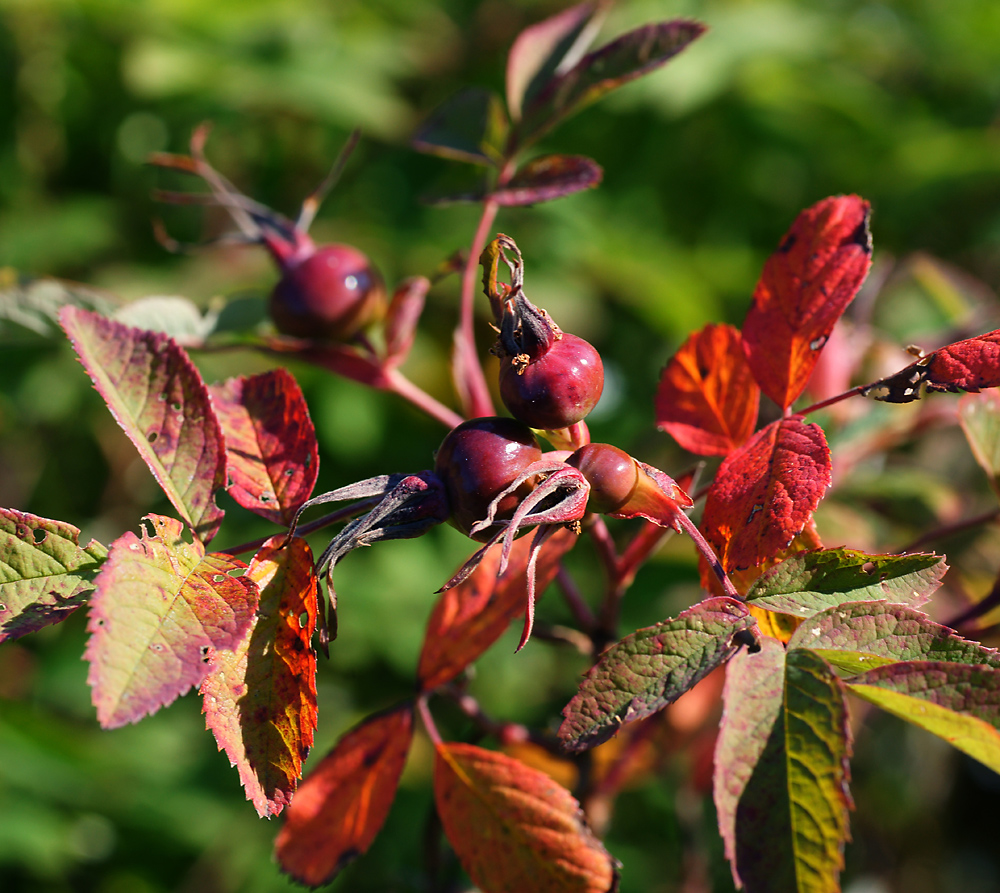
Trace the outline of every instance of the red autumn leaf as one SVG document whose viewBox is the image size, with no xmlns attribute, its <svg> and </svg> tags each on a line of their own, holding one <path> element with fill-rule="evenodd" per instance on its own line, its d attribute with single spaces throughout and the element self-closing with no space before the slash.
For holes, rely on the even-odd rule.
<svg viewBox="0 0 1000 893">
<path fill-rule="evenodd" d="M 434 776 L 435 800 L 444 831 L 463 867 L 477 886 L 491 893 L 608 893 L 617 882 L 614 860 L 585 825 L 577 800 L 547 774 L 531 768 L 511 757 L 467 744 L 438 744 Z"/>
<path fill-rule="evenodd" d="M 671 435 L 683 448 L 700 455 L 726 455 L 744 443 L 752 434 L 756 425 L 760 392 L 745 358 L 740 332 L 733 326 L 710 324 L 689 337 L 664 368 L 656 397 L 657 427 Z"/>
<path fill-rule="evenodd" d="M 864 387 L 861 392 L 883 402 L 902 403 L 911 402 L 920 398 L 922 384 L 930 392 L 966 392 L 976 393 L 983 389 L 1000 386 L 1000 329 L 985 334 L 944 346 L 894 374 Z"/>
<path fill-rule="evenodd" d="M 60 312 L 61 323 L 81 361 L 116 420 L 134 444 L 175 508 L 205 544 L 216 534 L 224 512 L 215 505 L 214 493 L 225 484 L 225 445 L 206 385 L 188 356 L 175 340 L 164 334 L 134 328 L 69 305 Z"/>
<path fill-rule="evenodd" d="M 541 156 L 531 160 L 518 170 L 512 179 L 501 188 L 492 193 L 492 199 L 502 206 L 518 206 L 534 204 L 566 196 L 598 185 L 603 177 L 603 169 L 591 159 L 583 156 L 557 155 Z"/>
<path fill-rule="evenodd" d="M 501 636 L 514 618 L 524 614 L 527 596 L 526 571 L 532 537 L 526 536 L 514 542 L 506 570 L 497 578 L 501 550 L 499 544 L 488 551 L 477 568 L 466 580 L 442 594 L 430 617 L 418 668 L 418 677 L 425 692 L 451 680 L 475 660 Z M 556 532 L 542 545 L 536 568 L 536 592 L 539 596 L 554 578 L 561 558 L 575 543 L 577 536 L 565 528 Z"/>
<path fill-rule="evenodd" d="M 240 505 L 277 524 L 290 524 L 298 507 L 310 497 L 318 474 L 319 456 L 315 433 L 301 389 L 292 375 L 286 369 L 277 369 L 254 376 L 234 378 L 210 387 L 213 403 L 225 438 L 227 455 L 228 492 Z"/>
<path fill-rule="evenodd" d="M 261 817 L 278 814 L 289 803 L 302 772 L 302 764 L 312 746 L 317 717 L 315 677 L 317 660 L 310 644 L 317 620 L 317 586 L 311 550 L 304 539 L 278 534 L 267 541 L 255 555 L 246 574 L 260 589 L 258 612 L 250 633 L 235 651 L 217 653 L 215 666 L 201 686 L 206 724 L 239 772 L 242 784 Z"/>
<path fill-rule="evenodd" d="M 129 531 L 111 544 L 108 557 L 95 581 L 96 589 L 91 600 L 88 628 L 90 637 L 84 658 L 90 663 L 88 678 L 101 727 L 112 728 L 136 721 L 164 706 L 203 681 L 214 665 L 219 651 L 236 649 L 247 634 L 257 605 L 257 586 L 246 576 L 235 577 L 230 574 L 247 570 L 245 565 L 233 557 L 219 553 L 206 555 L 199 539 L 189 544 L 183 541 L 184 525 L 175 519 L 151 514 L 147 517 L 155 532 L 151 537 L 144 528 L 141 540 Z"/>
<path fill-rule="evenodd" d="M 763 392 L 783 408 L 790 406 L 805 388 L 821 351 L 838 319 L 858 292 L 871 264 L 871 238 L 868 226 L 870 204 L 856 195 L 826 198 L 801 213 L 765 265 L 743 327 L 743 338 L 750 367 Z"/>
<path fill-rule="evenodd" d="M 352 860 L 367 850 L 384 823 L 392 803 L 411 743 L 413 722 L 412 705 L 407 705 L 370 718 L 342 737 L 302 784 L 285 814 L 286 821 L 276 840 L 276 857 L 282 870 L 303 884 L 317 886 L 327 883 Z"/>
<path fill-rule="evenodd" d="M 751 440 L 724 460 L 708 493 L 702 523 L 702 530 L 728 572 L 753 568 L 780 552 L 805 528 L 831 480 L 830 453 L 823 432 L 817 425 L 804 423 L 800 417 L 793 416 L 778 420 L 757 432 Z"/>
</svg>

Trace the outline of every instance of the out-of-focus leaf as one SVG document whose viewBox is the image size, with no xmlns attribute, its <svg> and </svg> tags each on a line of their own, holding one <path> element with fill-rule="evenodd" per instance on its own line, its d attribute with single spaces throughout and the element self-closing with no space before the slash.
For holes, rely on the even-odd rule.
<svg viewBox="0 0 1000 893">
<path fill-rule="evenodd" d="M 44 337 L 54 337 L 59 331 L 59 313 L 63 306 L 71 305 L 110 314 L 117 305 L 110 295 L 77 283 L 48 278 L 35 278 L 17 273 L 13 268 L 3 267 L 0 271 L 0 336 L 16 335 L 19 328 Z"/>
<path fill-rule="evenodd" d="M 284 368 L 249 377 L 237 377 L 209 388 L 225 441 L 227 461 L 228 492 L 240 505 L 278 524 L 290 524 L 299 506 L 310 497 L 319 472 L 318 443 L 305 399 L 295 378 Z"/>
<path fill-rule="evenodd" d="M 924 603 L 939 587 L 948 567 L 943 557 L 925 553 L 902 555 L 876 555 L 843 548 L 800 553 L 787 559 L 761 576 L 747 592 L 747 602 L 769 610 L 807 617 L 827 608 L 847 602 L 882 600 L 916 607 Z"/>
<path fill-rule="evenodd" d="M 923 385 L 928 392 L 977 392 L 982 389 L 1000 387 L 1000 329 L 979 336 L 950 344 L 938 349 L 896 373 L 862 388 L 861 393 L 880 401 L 894 403 L 907 403 L 921 398 Z"/>
<path fill-rule="evenodd" d="M 537 139 L 560 121 L 628 82 L 653 71 L 667 62 L 706 30 L 704 25 L 693 21 L 675 20 L 647 25 L 629 32 L 585 56 L 569 70 L 561 72 L 549 80 L 530 101 L 524 104 L 517 134 L 519 144 L 523 146 Z"/>
<path fill-rule="evenodd" d="M 823 432 L 817 425 L 804 423 L 801 417 L 792 416 L 777 420 L 759 431 L 745 444 L 724 460 L 708 493 L 701 528 L 727 571 L 752 568 L 786 548 L 806 526 L 831 481 L 831 458 Z"/>
<path fill-rule="evenodd" d="M 931 661 L 912 661 L 875 668 L 845 683 L 852 693 L 942 738 L 995 771 L 1000 773 L 1000 667 L 967 666 Z"/>
<path fill-rule="evenodd" d="M 504 574 L 497 576 L 501 550 L 499 544 L 488 551 L 478 566 L 467 579 L 442 594 L 429 619 L 417 673 L 423 690 L 433 689 L 453 679 L 475 660 L 501 636 L 514 618 L 524 613 L 527 596 L 526 572 L 532 537 L 525 536 L 515 541 Z M 555 577 L 562 556 L 575 544 L 577 536 L 567 529 L 560 529 L 543 543 L 536 567 L 536 592 L 538 597 Z"/>
<path fill-rule="evenodd" d="M 789 648 L 808 648 L 824 656 L 828 650 L 878 657 L 898 661 L 936 661 L 974 665 L 982 664 L 1000 668 L 1000 654 L 995 650 L 964 638 L 950 628 L 934 622 L 922 612 L 904 605 L 894 605 L 879 601 L 843 604 L 812 616 L 798 628 L 789 643 Z"/>
<path fill-rule="evenodd" d="M 656 426 L 671 435 L 683 448 L 700 455 L 727 455 L 747 441 L 753 433 L 757 418 L 760 392 L 746 361 L 740 332 L 730 325 L 710 324 L 689 337 L 664 368 L 656 396 Z"/>
<path fill-rule="evenodd" d="M 417 325 L 424 308 L 426 295 L 431 286 L 430 280 L 423 276 L 414 276 L 406 279 L 396 288 L 389 306 L 384 323 L 387 362 L 393 367 L 405 361 L 414 342 Z"/>
<path fill-rule="evenodd" d="M 477 886 L 486 891 L 529 893 L 609 893 L 617 882 L 613 859 L 587 827 L 576 799 L 550 777 L 510 757 L 467 744 L 438 744 L 434 776 L 435 801 L 444 830 L 462 865 Z"/>
<path fill-rule="evenodd" d="M 86 603 L 89 593 L 94 587 L 94 576 L 108 555 L 105 547 L 93 540 L 85 548 L 78 545 L 80 530 L 70 524 L 8 509 L 0 509 L 0 644 L 66 619 L 78 606 Z"/>
<path fill-rule="evenodd" d="M 868 227 L 869 203 L 854 195 L 826 198 L 801 213 L 765 265 L 743 327 L 748 362 L 761 389 L 782 408 L 790 406 L 806 387 L 816 362 L 834 326 L 859 289 L 871 264 L 871 237 Z"/>
<path fill-rule="evenodd" d="M 78 356 L 116 420 L 136 447 L 175 508 L 205 544 L 216 534 L 224 512 L 215 505 L 214 493 L 225 484 L 225 445 L 206 385 L 184 350 L 170 336 L 132 328 L 80 308 L 65 307 L 59 318 Z"/>
<path fill-rule="evenodd" d="M 508 126 L 500 98 L 492 91 L 476 87 L 464 89 L 437 108 L 421 126 L 411 140 L 411 145 L 419 151 L 455 160 L 482 165 L 494 165 L 499 157 Z"/>
<path fill-rule="evenodd" d="M 412 706 L 407 704 L 389 712 L 369 718 L 344 736 L 305 779 L 285 813 L 286 821 L 276 840 L 276 857 L 282 870 L 303 884 L 317 886 L 327 883 L 342 869 L 368 848 L 383 825 L 393 801 L 411 743 L 413 721 Z"/>
<path fill-rule="evenodd" d="M 203 340 L 214 328 L 217 314 L 203 316 L 201 310 L 189 299 L 177 296 L 149 296 L 124 305 L 112 315 L 115 320 L 126 325 L 144 330 L 164 333 L 181 342 L 193 341 L 197 343 Z"/>
<path fill-rule="evenodd" d="M 843 866 L 843 849 L 849 836 L 848 811 L 853 805 L 848 788 L 851 745 L 847 708 L 840 682 L 823 660 L 806 650 L 790 651 L 786 658 L 780 709 L 738 802 L 735 818 L 735 873 L 749 891 L 777 890 L 801 893 L 839 893 L 838 875 Z"/>
<path fill-rule="evenodd" d="M 491 198 L 502 206 L 513 206 L 530 205 L 563 197 L 599 185 L 603 176 L 603 170 L 596 162 L 584 156 L 556 155 L 547 155 L 532 159 L 522 167 L 506 185 L 492 193 Z"/>
<path fill-rule="evenodd" d="M 987 475 L 991 486 L 996 494 L 1000 497 L 1000 392 L 992 389 L 978 393 L 965 394 L 959 402 L 959 420 L 974 456 Z"/>
<path fill-rule="evenodd" d="M 522 31 L 514 41 L 508 55 L 506 71 L 506 96 L 510 115 L 516 122 L 520 118 L 523 105 L 530 102 L 559 70 L 575 63 L 579 53 L 584 52 L 591 41 L 602 16 L 595 17 L 599 6 L 594 3 L 582 3 L 559 13 Z"/>
<path fill-rule="evenodd" d="M 312 746 L 317 717 L 315 677 L 316 659 L 311 643 L 317 620 L 317 586 L 312 553 L 305 539 L 278 534 L 267 541 L 254 555 L 246 575 L 257 585 L 260 595 L 256 617 L 249 633 L 235 650 L 218 652 L 214 666 L 200 687 L 206 724 L 239 773 L 245 791 L 261 817 L 279 814 L 290 802 L 302 772 L 302 765 Z"/>
<path fill-rule="evenodd" d="M 567 751 L 578 752 L 594 746 L 611 737 L 624 724 L 648 716 L 674 701 L 737 651 L 740 645 L 732 640 L 736 634 L 753 626 L 755 622 L 744 605 L 730 597 L 705 600 L 681 613 L 677 618 L 635 632 L 611 647 L 588 673 L 575 696 L 562 711 L 564 719 L 558 733 Z"/>
<path fill-rule="evenodd" d="M 173 701 L 193 686 L 200 685 L 214 665 L 217 651 L 237 649 L 252 623 L 258 595 L 256 586 L 247 576 L 233 577 L 232 573 L 245 571 L 246 565 L 226 554 L 205 554 L 203 545 L 196 539 L 190 544 L 183 542 L 184 525 L 175 519 L 149 514 L 154 536 L 143 529 L 141 539 L 129 532 L 112 542 L 107 560 L 96 578 L 88 624 L 90 636 L 85 655 L 90 667 L 88 678 L 100 725 L 107 729 L 136 721 Z"/>
</svg>

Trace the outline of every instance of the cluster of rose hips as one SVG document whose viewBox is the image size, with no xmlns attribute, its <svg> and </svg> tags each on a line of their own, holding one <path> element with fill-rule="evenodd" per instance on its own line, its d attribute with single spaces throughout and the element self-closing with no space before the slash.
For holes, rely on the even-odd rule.
<svg viewBox="0 0 1000 893">
<path fill-rule="evenodd" d="M 337 561 L 355 548 L 385 539 L 410 538 L 446 521 L 484 545 L 443 588 L 465 580 L 491 546 L 502 542 L 501 574 L 505 568 L 514 538 L 525 529 L 536 528 L 528 565 L 528 601 L 522 646 L 530 634 L 534 595 L 534 566 L 544 540 L 561 525 L 579 528 L 589 512 L 647 520 L 697 535 L 683 511 L 693 503 L 670 477 L 609 444 L 591 443 L 584 419 L 599 402 L 604 384 L 603 365 L 596 349 L 582 338 L 562 331 L 547 313 L 530 302 L 523 289 L 523 259 L 513 239 L 501 234 L 482 253 L 484 290 L 493 312 L 497 340 L 491 351 L 500 359 L 499 393 L 512 418 L 488 417 L 467 420 L 448 432 L 436 454 L 433 472 L 379 476 L 310 499 L 299 511 L 334 501 L 358 501 L 359 509 L 375 506 L 343 527 L 317 561 L 317 571 L 330 577 Z M 326 180 L 304 203 L 295 223 L 244 195 L 208 164 L 203 151 L 207 128 L 198 129 L 191 140 L 191 156 L 161 155 L 153 159 L 155 164 L 201 177 L 212 190 L 209 196 L 159 192 L 164 201 L 214 203 L 225 208 L 241 230 L 227 240 L 265 245 L 282 273 L 269 298 L 270 317 L 281 334 L 319 342 L 352 343 L 385 314 L 385 290 L 381 276 L 361 251 L 344 244 L 317 246 L 307 233 L 322 198 L 335 181 L 354 142 L 349 143 Z M 544 453 L 536 430 L 557 448 Z M 509 284 L 497 275 L 502 261 L 509 271 Z"/>
</svg>

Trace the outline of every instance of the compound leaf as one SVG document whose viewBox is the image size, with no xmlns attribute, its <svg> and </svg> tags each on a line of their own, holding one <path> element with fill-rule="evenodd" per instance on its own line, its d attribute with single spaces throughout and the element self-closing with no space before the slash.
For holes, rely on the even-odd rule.
<svg viewBox="0 0 1000 893">
<path fill-rule="evenodd" d="M 805 528 L 831 480 L 831 458 L 823 432 L 817 425 L 804 423 L 800 417 L 793 416 L 777 420 L 759 431 L 745 444 L 724 460 L 708 493 L 702 523 L 702 530 L 728 572 L 752 568 L 786 548 Z"/>
<path fill-rule="evenodd" d="M 557 154 L 537 157 L 523 165 L 505 185 L 492 193 L 491 198 L 502 206 L 517 206 L 530 205 L 563 197 L 599 185 L 603 176 L 603 169 L 589 157 Z"/>
<path fill-rule="evenodd" d="M 567 750 L 577 752 L 597 745 L 611 737 L 624 724 L 648 716 L 674 701 L 736 652 L 740 645 L 733 637 L 755 624 L 746 607 L 732 598 L 711 598 L 691 607 L 676 618 L 635 632 L 611 647 L 588 673 L 577 693 L 562 711 L 564 719 L 558 734 Z"/>
<path fill-rule="evenodd" d="M 909 661 L 873 669 L 845 683 L 850 691 L 881 708 L 942 738 L 995 771 L 1000 773 L 1000 666 L 971 666 L 933 661 Z"/>
<path fill-rule="evenodd" d="M 870 268 L 872 247 L 868 224 L 870 204 L 856 195 L 827 197 L 801 213 L 765 265 L 743 327 L 743 337 L 749 364 L 763 391 L 782 408 L 789 407 L 805 388 L 821 351 L 838 319 L 857 293 Z"/>
<path fill-rule="evenodd" d="M 617 882 L 614 860 L 585 825 L 578 802 L 548 775 L 508 756 L 471 745 L 446 743 L 437 745 L 434 778 L 435 800 L 444 831 L 464 868 L 477 886 L 492 893 L 609 893 Z"/>
<path fill-rule="evenodd" d="M 943 557 L 925 553 L 902 555 L 878 555 L 842 548 L 804 552 L 793 556 L 763 574 L 747 591 L 747 602 L 766 609 L 805 617 L 846 602 L 880 600 L 917 607 L 924 603 L 939 587 L 948 567 Z"/>
<path fill-rule="evenodd" d="M 317 719 L 316 688 L 316 658 L 310 642 L 317 622 L 317 585 L 311 549 L 305 539 L 278 534 L 261 546 L 249 565 L 246 576 L 256 584 L 260 594 L 257 612 L 249 634 L 234 651 L 219 651 L 213 668 L 200 687 L 206 724 L 239 773 L 245 791 L 261 817 L 279 814 L 289 803 L 302 773 L 302 765 L 312 746 Z"/>
<path fill-rule="evenodd" d="M 518 131 L 519 143 L 523 145 L 536 139 L 560 121 L 613 90 L 660 67 L 681 51 L 706 30 L 704 25 L 693 21 L 675 20 L 647 25 L 629 32 L 585 56 L 571 68 L 552 77 L 524 107 Z"/>
<path fill-rule="evenodd" d="M 412 739 L 413 717 L 412 706 L 407 704 L 389 712 L 371 717 L 343 736 L 303 782 L 285 813 L 286 821 L 276 840 L 276 856 L 281 869 L 303 884 L 317 886 L 327 883 L 348 864 L 367 850 L 384 823 L 394 798 Z"/>
<path fill-rule="evenodd" d="M 203 681 L 214 665 L 218 651 L 237 649 L 250 627 L 257 602 L 257 587 L 247 576 L 233 577 L 247 569 L 243 563 L 225 554 L 205 554 L 203 545 L 197 539 L 191 544 L 183 542 L 184 525 L 175 519 L 149 514 L 154 536 L 143 529 L 141 540 L 129 531 L 112 543 L 107 560 L 95 580 L 96 590 L 92 596 L 88 626 L 90 637 L 84 658 L 90 663 L 88 679 L 100 724 L 106 729 L 137 721 L 164 706 Z"/>
<path fill-rule="evenodd" d="M 488 551 L 479 565 L 466 580 L 441 594 L 431 614 L 419 662 L 418 675 L 423 691 L 433 689 L 453 679 L 492 645 L 505 631 L 514 618 L 524 614 L 527 596 L 526 572 L 532 537 L 515 540 L 505 572 L 497 577 L 501 550 L 499 544 Z M 561 558 L 576 542 L 577 536 L 567 529 L 560 529 L 542 544 L 536 567 L 536 592 L 539 596 L 555 577 Z"/>
<path fill-rule="evenodd" d="M 671 435 L 683 448 L 700 455 L 727 455 L 747 441 L 753 433 L 757 418 L 760 390 L 754 379 L 746 360 L 739 331 L 730 325 L 710 324 L 689 337 L 664 368 L 656 396 L 656 426 Z"/>
<path fill-rule="evenodd" d="M 290 524 L 298 507 L 311 496 L 319 470 L 318 444 L 305 400 L 297 381 L 287 370 L 281 368 L 254 376 L 234 378 L 210 387 L 213 403 L 225 438 L 229 494 L 242 506 L 278 524 Z"/>
<path fill-rule="evenodd" d="M 10 509 L 0 509 L 0 642 L 11 640 L 66 619 L 75 609 L 86 602 L 90 591 L 94 588 L 94 576 L 108 555 L 105 547 L 94 540 L 84 548 L 79 545 L 79 529 L 65 522 L 47 519 Z"/>
<path fill-rule="evenodd" d="M 184 350 L 168 335 L 132 328 L 88 311 L 67 305 L 60 313 L 60 320 L 78 356 L 113 415 L 134 444 L 170 501 L 204 544 L 216 534 L 224 512 L 215 505 L 214 493 L 225 484 L 225 445 L 206 385 Z"/>
</svg>

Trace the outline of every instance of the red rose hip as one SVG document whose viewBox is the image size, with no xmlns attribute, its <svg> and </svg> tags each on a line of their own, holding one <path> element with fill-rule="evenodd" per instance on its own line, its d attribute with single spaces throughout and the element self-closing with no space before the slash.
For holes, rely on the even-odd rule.
<svg viewBox="0 0 1000 893">
<path fill-rule="evenodd" d="M 591 488 L 588 503 L 588 510 L 599 513 L 615 512 L 627 503 L 635 491 L 639 481 L 639 473 L 635 460 L 627 453 L 613 445 L 601 443 L 590 443 L 577 450 L 566 460 L 566 464 L 576 468 L 583 474 Z"/>
</svg>

